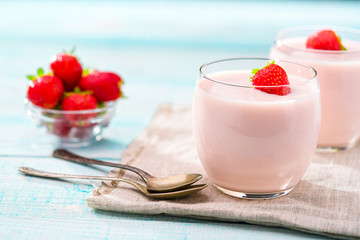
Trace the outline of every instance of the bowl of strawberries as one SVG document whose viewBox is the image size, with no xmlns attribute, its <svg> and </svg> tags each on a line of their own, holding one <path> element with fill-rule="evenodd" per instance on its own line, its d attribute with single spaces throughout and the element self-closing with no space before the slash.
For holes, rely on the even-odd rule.
<svg viewBox="0 0 360 240">
<path fill-rule="evenodd" d="M 50 61 L 50 72 L 46 74 L 43 69 L 39 68 L 36 75 L 28 75 L 29 83 L 25 100 L 26 110 L 28 116 L 39 126 L 45 128 L 47 133 L 52 137 L 56 144 L 65 147 L 77 147 L 86 146 L 96 141 L 100 141 L 102 137 L 102 130 L 109 125 L 111 119 L 115 113 L 118 100 L 123 97 L 122 89 L 123 81 L 121 77 L 117 74 L 112 72 L 106 72 L 95 70 L 84 69 L 76 57 L 71 53 L 61 53 L 53 56 Z"/>
</svg>

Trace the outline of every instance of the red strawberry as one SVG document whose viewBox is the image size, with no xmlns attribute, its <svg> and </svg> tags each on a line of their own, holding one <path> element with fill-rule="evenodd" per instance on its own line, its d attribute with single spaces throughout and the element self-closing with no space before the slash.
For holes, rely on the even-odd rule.
<svg viewBox="0 0 360 240">
<path fill-rule="evenodd" d="M 114 73 L 108 72 L 93 71 L 86 76 L 81 79 L 79 86 L 83 91 L 87 90 L 88 91 L 92 91 L 94 95 L 100 103 L 101 102 L 112 101 L 117 99 L 122 96 L 121 87 L 123 82 L 120 76 Z"/>
<path fill-rule="evenodd" d="M 252 85 L 257 86 L 276 86 L 281 85 L 283 86 L 277 87 L 255 87 L 255 88 L 268 93 L 273 94 L 282 95 L 286 95 L 290 93 L 290 87 L 284 85 L 289 85 L 288 77 L 284 69 L 278 65 L 273 63 L 276 61 L 270 62 L 264 68 L 260 69 L 253 69 L 252 73 L 254 74 L 252 78 L 251 76 L 252 81 Z"/>
<path fill-rule="evenodd" d="M 55 119 L 54 122 L 47 125 L 48 131 L 54 134 L 55 135 L 62 137 L 64 137 L 68 136 L 69 133 L 72 127 L 72 126 L 68 120 L 66 118 L 62 117 L 59 117 Z"/>
<path fill-rule="evenodd" d="M 38 73 L 39 77 L 33 76 L 28 76 L 29 79 L 32 80 L 29 84 L 27 95 L 29 101 L 38 106 L 44 108 L 51 109 L 55 107 L 59 102 L 62 96 L 64 91 L 64 87 L 60 79 L 54 76 L 48 75 L 43 75 L 43 70 L 39 68 Z"/>
<path fill-rule="evenodd" d="M 91 94 L 87 92 L 83 92 L 81 93 L 70 93 L 63 99 L 62 104 L 62 110 L 67 111 L 87 110 L 96 109 L 97 107 L 97 101 L 95 97 Z M 96 116 L 96 113 L 81 113 L 77 114 L 67 114 L 65 115 L 67 119 L 76 121 L 79 120 L 79 121 L 88 119 Z"/>
<path fill-rule="evenodd" d="M 316 32 L 309 36 L 306 43 L 306 48 L 314 49 L 327 50 L 346 50 L 346 49 L 342 44 L 339 36 L 332 30 L 323 30 Z"/>
<path fill-rule="evenodd" d="M 71 54 L 66 53 L 62 53 L 56 55 L 51 58 L 50 63 L 50 67 L 54 74 L 56 76 L 62 80 L 66 91 L 73 91 L 74 89 L 77 85 L 81 78 L 82 74 L 82 68 L 79 62 L 76 57 Z"/>
<path fill-rule="evenodd" d="M 78 138 L 79 139 L 86 139 L 90 138 L 93 134 L 93 132 L 94 126 L 90 125 L 88 126 L 81 126 L 83 127 L 78 126 L 74 128 L 74 137 Z"/>
</svg>

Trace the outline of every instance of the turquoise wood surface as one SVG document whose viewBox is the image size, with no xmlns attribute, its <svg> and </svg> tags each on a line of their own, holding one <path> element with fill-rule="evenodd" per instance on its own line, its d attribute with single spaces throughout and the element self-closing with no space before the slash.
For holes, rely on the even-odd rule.
<svg viewBox="0 0 360 240">
<path fill-rule="evenodd" d="M 51 158 L 50 154 L 55 147 L 47 140 L 44 130 L 38 128 L 26 117 L 23 102 L 26 90 L 25 74 L 34 73 L 39 65 L 47 68 L 50 55 L 77 46 L 77 54 L 85 65 L 118 72 L 124 77 L 126 98 L 119 103 L 116 116 L 104 133 L 104 140 L 91 147 L 80 148 L 75 151 L 84 155 L 119 162 L 122 151 L 146 127 L 158 105 L 164 102 L 191 104 L 193 89 L 200 65 L 213 59 L 241 56 L 266 56 L 277 31 L 285 27 L 308 24 L 328 24 L 360 28 L 360 1 L 136 1 L 0 1 L 0 171 L 0 239 L 220 239 L 326 239 L 321 236 L 286 229 L 238 223 L 228 223 L 162 216 L 146 216 L 98 211 L 88 208 L 85 201 L 98 183 L 86 181 L 59 181 L 22 176 L 17 171 L 17 166 L 24 165 L 47 170 L 81 174 L 106 174 L 110 169 L 103 167 L 90 168 Z"/>
</svg>

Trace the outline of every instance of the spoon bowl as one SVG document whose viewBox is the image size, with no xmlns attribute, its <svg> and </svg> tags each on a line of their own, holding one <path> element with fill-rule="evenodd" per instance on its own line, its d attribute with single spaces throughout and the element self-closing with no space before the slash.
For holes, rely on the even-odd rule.
<svg viewBox="0 0 360 240">
<path fill-rule="evenodd" d="M 65 179 L 83 179 L 102 180 L 117 181 L 127 183 L 133 186 L 142 192 L 146 196 L 151 198 L 162 199 L 171 199 L 185 197 L 189 195 L 197 192 L 207 187 L 207 184 L 202 184 L 189 186 L 180 190 L 171 191 L 165 192 L 153 192 L 149 191 L 146 187 L 134 181 L 128 179 L 111 177 L 99 176 L 77 175 L 69 174 L 55 173 L 38 170 L 31 168 L 22 166 L 18 168 L 18 172 L 19 171 L 27 175 L 42 177 L 46 178 Z"/>
<path fill-rule="evenodd" d="M 146 188 L 151 191 L 158 192 L 165 192 L 178 190 L 186 188 L 196 182 L 202 178 L 202 174 L 185 174 L 173 175 L 161 178 L 155 177 L 144 171 L 140 169 L 135 167 L 122 164 L 109 162 L 83 157 L 68 151 L 64 149 L 57 149 L 53 152 L 52 156 L 58 158 L 77 163 L 84 164 L 90 164 L 101 165 L 119 168 L 131 171 L 139 175 L 143 179 L 146 184 Z"/>
</svg>

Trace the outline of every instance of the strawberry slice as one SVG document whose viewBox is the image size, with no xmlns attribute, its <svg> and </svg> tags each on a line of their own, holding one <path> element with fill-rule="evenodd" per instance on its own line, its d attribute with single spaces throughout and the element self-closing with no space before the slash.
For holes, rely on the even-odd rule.
<svg viewBox="0 0 360 240">
<path fill-rule="evenodd" d="M 290 93 L 290 87 L 289 87 L 285 85 L 290 85 L 289 80 L 288 82 L 288 77 L 284 69 L 278 65 L 274 63 L 276 61 L 271 61 L 273 62 L 269 62 L 266 66 L 261 69 L 253 69 L 252 72 L 254 75 L 251 77 L 252 81 L 252 85 L 257 86 L 280 86 L 278 87 L 268 87 L 270 88 L 262 87 L 255 87 L 255 88 L 267 93 L 272 94 L 280 95 L 282 96 L 286 95 Z"/>
<path fill-rule="evenodd" d="M 348 50 L 342 45 L 340 37 L 332 30 L 322 30 L 317 32 L 316 32 L 309 36 L 306 43 L 306 48 L 312 49 L 327 50 Z"/>
</svg>

